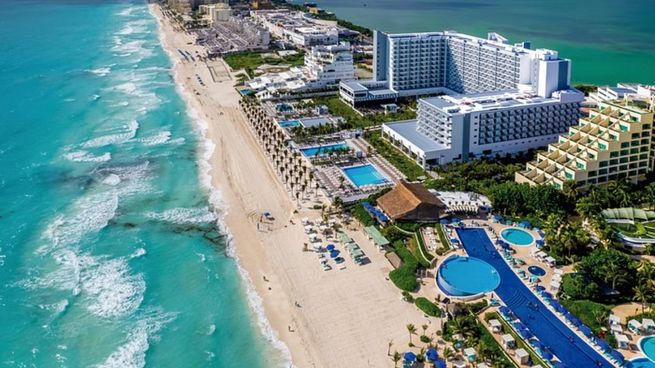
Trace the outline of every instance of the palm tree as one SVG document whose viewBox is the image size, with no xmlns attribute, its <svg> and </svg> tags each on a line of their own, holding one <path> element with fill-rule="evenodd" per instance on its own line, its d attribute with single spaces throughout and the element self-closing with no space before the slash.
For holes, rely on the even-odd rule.
<svg viewBox="0 0 655 368">
<path fill-rule="evenodd" d="M 398 363 L 401 359 L 401 354 L 398 352 L 396 350 L 391 358 L 391 359 L 394 363 L 394 367 L 397 367 Z"/>
<path fill-rule="evenodd" d="M 393 344 L 393 340 L 389 340 L 388 343 L 388 348 L 387 355 L 390 356 L 390 350 Z"/>
<path fill-rule="evenodd" d="M 423 332 L 422 335 L 425 336 L 426 336 L 426 331 L 428 327 L 428 325 L 426 324 L 422 324 L 421 327 Z"/>
<path fill-rule="evenodd" d="M 412 324 L 407 324 L 406 327 L 407 330 L 409 335 L 409 345 L 413 347 L 412 336 L 416 333 L 416 329 L 414 325 Z"/>
<path fill-rule="evenodd" d="M 449 347 L 445 347 L 443 351 L 443 355 L 446 360 L 450 360 L 454 355 L 454 351 Z"/>
<path fill-rule="evenodd" d="M 634 296 L 634 300 L 641 304 L 642 313 L 644 314 L 647 301 L 652 297 L 653 290 L 643 283 L 639 283 L 638 285 L 633 288 Z"/>
</svg>

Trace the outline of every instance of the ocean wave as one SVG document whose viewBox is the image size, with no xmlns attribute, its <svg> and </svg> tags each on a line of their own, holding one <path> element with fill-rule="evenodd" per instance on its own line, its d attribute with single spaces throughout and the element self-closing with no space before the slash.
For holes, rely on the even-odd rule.
<svg viewBox="0 0 655 368">
<path fill-rule="evenodd" d="M 124 143 L 135 137 L 139 128 L 139 124 L 136 120 L 132 120 L 127 124 L 123 127 L 122 132 L 114 134 L 107 135 L 95 138 L 88 140 L 80 145 L 84 148 L 95 148 L 104 146 L 112 144 L 119 144 Z"/>
<path fill-rule="evenodd" d="M 119 176 L 115 174 L 108 174 L 102 181 L 102 183 L 112 186 L 116 186 L 116 185 L 120 184 L 121 180 L 120 176 Z"/>
<path fill-rule="evenodd" d="M 69 304 L 69 302 L 66 298 L 56 303 L 50 304 L 40 304 L 38 305 L 40 309 L 49 311 L 53 311 L 56 315 L 61 313 L 65 311 Z"/>
<path fill-rule="evenodd" d="M 130 258 L 138 258 L 143 256 L 147 254 L 146 250 L 144 248 L 140 248 L 138 249 L 130 255 Z"/>
<path fill-rule="evenodd" d="M 112 64 L 112 65 L 104 67 L 101 67 L 94 69 L 85 70 L 86 72 L 102 77 L 106 76 L 110 74 L 112 69 L 111 68 L 116 64 Z"/>
<path fill-rule="evenodd" d="M 101 260 L 96 260 L 81 272 L 81 287 L 87 303 L 87 309 L 92 313 L 100 317 L 113 317 L 131 314 L 138 308 L 143 300 L 146 284 L 142 274 L 132 274 L 126 260 L 119 258 L 105 261 Z"/>
<path fill-rule="evenodd" d="M 216 215 L 207 206 L 202 208 L 176 208 L 167 210 L 160 213 L 150 212 L 146 213 L 146 217 L 157 220 L 177 224 L 197 224 L 213 222 L 217 220 Z"/>
<path fill-rule="evenodd" d="M 105 227 L 114 216 L 118 207 L 118 195 L 114 192 L 103 192 L 80 198 L 73 206 L 74 209 L 71 216 L 58 215 L 53 222 L 48 225 L 43 235 L 44 239 L 50 243 L 44 248 L 39 248 L 40 251 L 55 249 L 65 246 L 77 243 L 86 235 L 92 232 L 96 232 Z"/>
<path fill-rule="evenodd" d="M 145 366 L 145 356 L 150 346 L 150 342 L 158 338 L 158 334 L 164 327 L 175 319 L 176 314 L 168 312 L 156 311 L 151 313 L 151 315 L 137 321 L 134 328 L 130 331 L 127 337 L 127 341 L 108 356 L 104 362 L 95 366 L 97 368 L 141 368 Z"/>
<path fill-rule="evenodd" d="M 111 153 L 107 152 L 101 155 L 95 156 L 87 151 L 82 150 L 78 151 L 70 152 L 63 155 L 65 159 L 75 162 L 105 162 L 111 160 Z"/>
<path fill-rule="evenodd" d="M 161 132 L 156 134 L 152 136 L 140 139 L 138 141 L 148 146 L 155 145 L 163 144 L 169 142 L 170 138 L 172 134 L 170 131 L 163 131 Z"/>
</svg>

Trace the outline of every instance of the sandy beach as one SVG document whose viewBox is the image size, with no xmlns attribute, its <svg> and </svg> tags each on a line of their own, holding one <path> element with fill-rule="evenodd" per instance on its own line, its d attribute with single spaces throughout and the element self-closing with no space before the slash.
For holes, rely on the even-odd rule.
<svg viewBox="0 0 655 368">
<path fill-rule="evenodd" d="M 387 355 L 389 341 L 393 341 L 390 351 L 407 351 L 408 335 L 405 325 L 412 322 L 420 332 L 422 324 L 430 324 L 428 335 L 435 333 L 439 325 L 433 318 L 431 324 L 414 305 L 401 301 L 399 290 L 385 278 L 392 266 L 367 238 L 358 226 L 346 231 L 372 260 L 368 265 L 357 266 L 346 256 L 346 270 L 322 271 L 315 252 L 303 252 L 303 243 L 308 241 L 299 219 L 306 217 L 312 219 L 320 217 L 320 212 L 307 209 L 311 203 L 294 213 L 297 207 L 265 156 L 238 105 L 239 99 L 231 73 L 222 61 L 186 61 L 177 50 L 204 55 L 206 50 L 194 44 L 193 36 L 175 30 L 156 5 L 150 5 L 152 13 L 159 19 L 163 45 L 175 62 L 175 75 L 189 105 L 207 125 L 204 133 L 215 146 L 209 161 L 212 187 L 219 193 L 225 225 L 231 234 L 235 255 L 263 302 L 265 315 L 273 331 L 288 349 L 295 367 L 393 367 L 394 363 Z M 277 219 L 263 230 L 258 230 L 257 223 L 263 211 L 271 212 Z"/>
</svg>

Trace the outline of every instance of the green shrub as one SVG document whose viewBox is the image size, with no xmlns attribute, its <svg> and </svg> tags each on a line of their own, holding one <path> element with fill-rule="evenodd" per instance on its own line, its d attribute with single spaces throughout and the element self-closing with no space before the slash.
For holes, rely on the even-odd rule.
<svg viewBox="0 0 655 368">
<path fill-rule="evenodd" d="M 416 298 L 415 303 L 418 308 L 426 314 L 430 316 L 436 317 L 441 316 L 441 311 L 438 307 L 438 306 L 433 303 L 426 298 L 422 297 L 418 297 L 420 298 Z"/>
<path fill-rule="evenodd" d="M 583 299 L 596 300 L 600 295 L 600 287 L 594 282 L 585 280 L 584 276 L 578 275 L 565 274 L 562 280 L 562 292 L 567 296 L 573 299 Z"/>
<path fill-rule="evenodd" d="M 415 269 L 413 270 L 405 266 L 401 266 L 400 268 L 393 270 L 389 273 L 389 277 L 394 284 L 400 289 L 406 291 L 413 291 L 417 289 L 419 285 L 415 275 Z"/>
<path fill-rule="evenodd" d="M 420 341 L 423 343 L 427 344 L 427 343 L 431 342 L 431 340 L 428 336 L 424 335 L 421 335 L 420 337 Z"/>
<path fill-rule="evenodd" d="M 410 303 L 414 303 L 414 298 L 408 291 L 404 291 L 402 292 L 403 300 Z"/>
</svg>

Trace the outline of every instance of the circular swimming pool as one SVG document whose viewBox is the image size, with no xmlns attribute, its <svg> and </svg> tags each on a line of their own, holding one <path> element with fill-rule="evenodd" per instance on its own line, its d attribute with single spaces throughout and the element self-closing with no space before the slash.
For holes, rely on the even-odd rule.
<svg viewBox="0 0 655 368">
<path fill-rule="evenodd" d="M 641 357 L 642 358 L 638 358 L 630 360 L 628 365 L 627 366 L 631 368 L 655 368 L 655 363 L 651 361 L 647 358 Z"/>
<path fill-rule="evenodd" d="M 655 362 L 655 336 L 647 336 L 649 337 L 644 337 L 639 340 L 639 345 L 640 349 L 644 354 L 651 362 Z"/>
<path fill-rule="evenodd" d="M 538 266 L 534 266 L 534 265 L 528 267 L 528 271 L 533 275 L 538 276 L 540 277 L 545 275 L 546 273 L 546 271 L 542 268 Z"/>
<path fill-rule="evenodd" d="M 508 242 L 513 245 L 522 246 L 530 246 L 534 241 L 533 236 L 526 231 L 518 228 L 507 228 L 501 232 L 502 238 Z"/>
<path fill-rule="evenodd" d="M 437 273 L 437 284 L 443 292 L 450 296 L 459 297 L 466 297 L 488 292 L 495 290 L 500 283 L 500 277 L 494 267 L 478 258 L 458 256 L 451 256 L 442 262 Z"/>
</svg>

